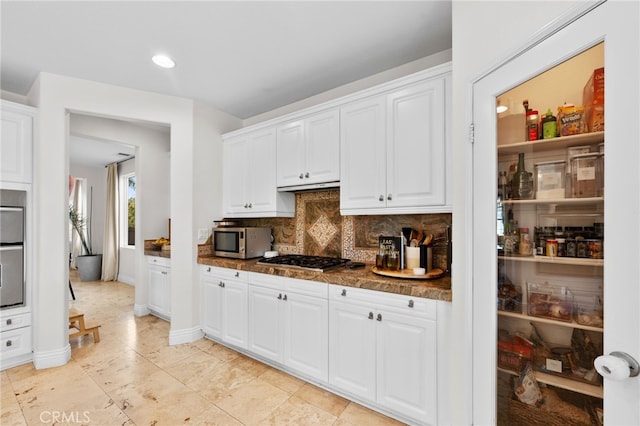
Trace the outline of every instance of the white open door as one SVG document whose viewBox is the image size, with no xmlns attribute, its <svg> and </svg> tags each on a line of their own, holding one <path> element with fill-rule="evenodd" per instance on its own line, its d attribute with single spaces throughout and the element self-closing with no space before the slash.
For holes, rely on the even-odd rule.
<svg viewBox="0 0 640 426">
<path fill-rule="evenodd" d="M 494 424 L 498 421 L 496 387 L 498 313 L 496 299 L 498 271 L 498 254 L 496 248 L 496 188 L 498 169 L 496 98 L 503 93 L 600 43 L 604 44 L 606 107 L 605 115 L 604 196 L 602 203 L 606 239 L 601 276 L 604 304 L 603 353 L 624 352 L 640 361 L 640 56 L 640 3 L 636 1 L 607 1 L 530 46 L 523 46 L 522 52 L 473 84 L 473 120 L 474 130 L 472 187 L 473 193 L 473 405 L 473 424 Z M 640 425 L 640 376 L 620 380 L 603 378 L 599 398 L 603 399 L 605 425 Z"/>
</svg>

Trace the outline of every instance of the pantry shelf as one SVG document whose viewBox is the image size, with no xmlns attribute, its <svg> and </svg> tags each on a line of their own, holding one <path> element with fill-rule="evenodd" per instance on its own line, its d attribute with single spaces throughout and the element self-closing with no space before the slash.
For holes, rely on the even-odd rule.
<svg viewBox="0 0 640 426">
<path fill-rule="evenodd" d="M 498 316 L 513 318 L 541 323 L 552 324 L 554 325 L 567 327 L 575 329 L 581 329 L 596 332 L 603 333 L 603 327 L 597 327 L 581 324 L 574 321 L 568 322 L 559 321 L 535 316 L 532 316 L 512 311 L 508 311 L 498 310 Z M 526 310 L 526 304 L 522 307 Z"/>
<path fill-rule="evenodd" d="M 502 145 L 497 145 L 498 155 L 515 154 L 522 152 L 527 153 L 541 152 L 560 149 L 564 149 L 575 146 L 595 144 L 604 141 L 604 132 L 591 132 L 582 134 L 531 141 L 525 141 Z"/>
<path fill-rule="evenodd" d="M 603 390 L 602 386 L 588 384 L 567 378 L 538 371 L 534 372 L 537 381 L 549 385 L 564 389 L 599 398 L 603 398 Z M 497 367 L 498 371 L 509 374 L 519 376 L 519 374 L 510 370 Z"/>
<path fill-rule="evenodd" d="M 529 256 L 498 256 L 498 259 L 502 259 L 510 261 L 538 263 L 544 263 L 564 265 L 586 266 L 599 267 L 604 267 L 604 259 L 590 259 L 584 258 L 562 257 L 555 257 L 531 255 Z"/>
</svg>

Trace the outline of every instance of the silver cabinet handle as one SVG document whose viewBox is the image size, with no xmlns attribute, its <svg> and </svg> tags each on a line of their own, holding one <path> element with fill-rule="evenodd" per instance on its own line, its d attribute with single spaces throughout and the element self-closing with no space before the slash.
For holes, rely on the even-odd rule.
<svg viewBox="0 0 640 426">
<path fill-rule="evenodd" d="M 218 286 L 224 288 L 225 286 L 224 282 L 220 281 L 218 285 L 220 285 Z"/>
<path fill-rule="evenodd" d="M 283 300 L 286 301 L 287 301 L 287 297 L 286 293 L 283 297 Z"/>
<path fill-rule="evenodd" d="M 409 300 L 408 305 L 409 308 L 413 308 L 414 306 L 414 302 L 413 300 Z"/>
<path fill-rule="evenodd" d="M 280 293 L 277 298 L 278 300 L 282 300 L 282 294 Z"/>
<path fill-rule="evenodd" d="M 379 200 L 380 202 L 384 201 L 384 196 L 382 195 L 379 196 Z"/>
<path fill-rule="evenodd" d="M 341 296 L 346 296 L 346 289 L 343 289 L 341 293 Z"/>
<path fill-rule="evenodd" d="M 377 321 L 382 321 L 382 315 L 379 313 L 376 318 Z"/>
<path fill-rule="evenodd" d="M 388 193 L 387 200 L 392 200 L 392 196 L 393 195 L 389 194 Z"/>
<path fill-rule="evenodd" d="M 309 172 L 306 172 L 305 177 L 305 178 L 309 178 L 310 176 Z"/>
<path fill-rule="evenodd" d="M 211 267 L 208 267 L 206 271 L 209 272 L 211 272 Z"/>
<path fill-rule="evenodd" d="M 239 272 L 236 271 L 235 276 L 235 277 L 239 277 Z"/>
<path fill-rule="evenodd" d="M 12 325 L 12 319 L 7 319 L 6 321 L 6 325 Z"/>
<path fill-rule="evenodd" d="M 248 206 L 248 208 L 252 208 L 252 203 L 249 203 Z"/>
<path fill-rule="evenodd" d="M 303 177 L 303 173 L 300 173 L 299 178 L 299 179 L 303 179 L 304 175 Z"/>
<path fill-rule="evenodd" d="M 162 272 L 163 275 L 167 275 L 167 272 L 166 271 L 162 271 Z"/>
<path fill-rule="evenodd" d="M 369 312 L 368 319 L 372 320 L 374 317 L 374 316 L 373 312 Z"/>
<path fill-rule="evenodd" d="M 246 202 L 243 207 L 246 208 L 248 208 L 248 204 Z"/>
<path fill-rule="evenodd" d="M 6 342 L 6 346 L 9 347 L 13 346 L 12 345 L 12 341 L 10 340 L 9 340 Z"/>
</svg>

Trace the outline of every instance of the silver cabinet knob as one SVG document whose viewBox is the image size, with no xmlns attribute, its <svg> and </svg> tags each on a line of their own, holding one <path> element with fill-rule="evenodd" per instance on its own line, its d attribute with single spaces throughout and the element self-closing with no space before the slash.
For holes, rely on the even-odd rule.
<svg viewBox="0 0 640 426">
<path fill-rule="evenodd" d="M 409 308 L 413 308 L 414 306 L 414 302 L 413 300 L 409 300 L 408 305 Z"/>
<path fill-rule="evenodd" d="M 379 196 L 379 200 L 380 202 L 384 201 L 384 196 L 382 195 Z"/>
<path fill-rule="evenodd" d="M 379 314 L 377 314 L 376 320 L 378 321 L 382 321 L 382 316 L 379 312 Z"/>
<path fill-rule="evenodd" d="M 236 271 L 235 276 L 236 278 L 239 277 L 239 272 Z"/>
<path fill-rule="evenodd" d="M 304 175 L 303 177 L 303 173 L 300 173 L 299 178 L 299 179 L 303 179 Z"/>
<path fill-rule="evenodd" d="M 246 202 L 244 205 L 244 208 L 248 208 L 248 204 Z"/>
<path fill-rule="evenodd" d="M 9 347 L 13 346 L 12 345 L 12 341 L 10 340 L 9 340 L 6 342 L 6 346 Z"/>
<path fill-rule="evenodd" d="M 388 193 L 387 200 L 392 200 L 392 196 L 393 195 L 389 194 Z"/>
<path fill-rule="evenodd" d="M 277 298 L 278 300 L 282 300 L 282 294 L 280 293 Z"/>
<path fill-rule="evenodd" d="M 287 301 L 287 297 L 286 293 L 283 297 L 283 300 L 286 301 Z"/>
<path fill-rule="evenodd" d="M 346 296 L 346 289 L 343 289 L 341 293 L 341 296 Z"/>
<path fill-rule="evenodd" d="M 225 286 L 224 282 L 220 281 L 218 285 L 220 286 L 218 287 L 224 288 Z"/>
<path fill-rule="evenodd" d="M 7 319 L 6 321 L 6 325 L 12 325 L 12 319 Z"/>
<path fill-rule="evenodd" d="M 211 272 L 211 267 L 208 267 L 206 271 L 209 272 Z"/>
<path fill-rule="evenodd" d="M 166 271 L 162 271 L 162 272 L 163 275 L 167 275 L 167 272 Z"/>
<path fill-rule="evenodd" d="M 309 172 L 306 172 L 305 177 L 305 178 L 309 178 L 310 176 Z"/>
<path fill-rule="evenodd" d="M 252 203 L 249 203 L 248 206 L 248 208 L 252 208 Z"/>
<path fill-rule="evenodd" d="M 371 320 L 375 317 L 374 316 L 373 312 L 369 312 L 368 319 L 372 319 Z"/>
</svg>

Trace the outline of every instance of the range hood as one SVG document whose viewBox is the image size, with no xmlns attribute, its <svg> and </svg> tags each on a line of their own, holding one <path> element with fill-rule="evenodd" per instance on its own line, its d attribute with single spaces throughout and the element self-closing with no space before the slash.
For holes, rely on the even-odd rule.
<svg viewBox="0 0 640 426">
<path fill-rule="evenodd" d="M 278 192 L 298 192 L 303 191 L 318 190 L 335 188 L 339 188 L 341 182 L 337 181 L 331 182 L 325 182 L 312 184 L 294 185 L 296 186 L 277 187 Z"/>
</svg>

